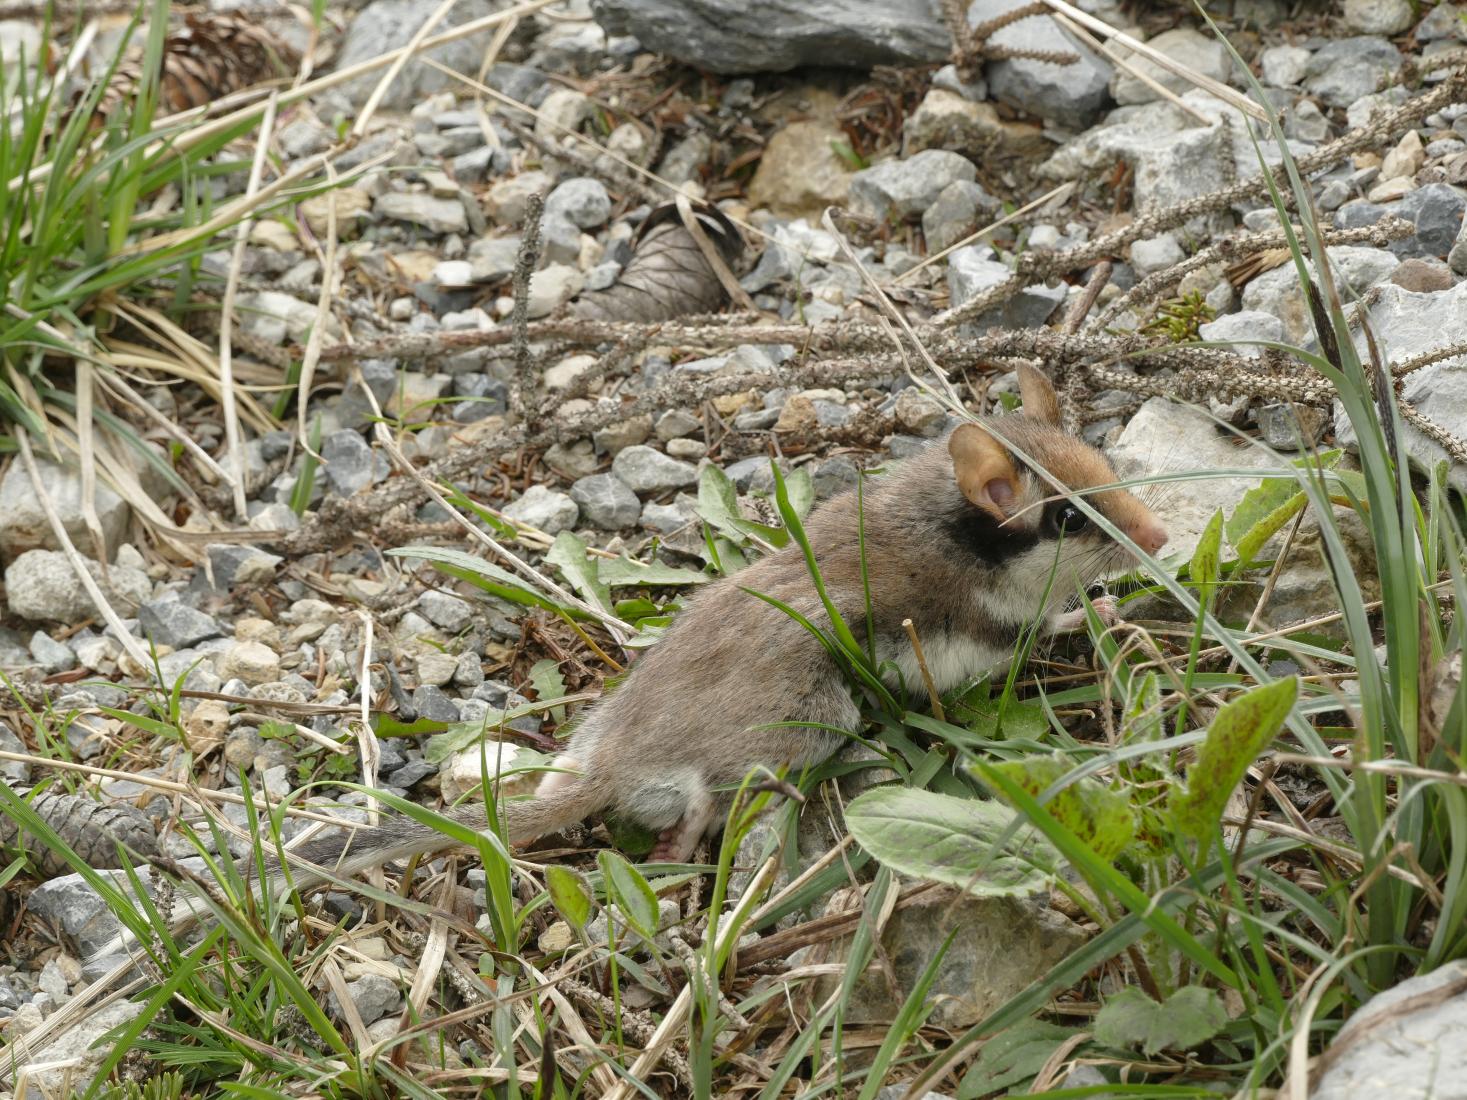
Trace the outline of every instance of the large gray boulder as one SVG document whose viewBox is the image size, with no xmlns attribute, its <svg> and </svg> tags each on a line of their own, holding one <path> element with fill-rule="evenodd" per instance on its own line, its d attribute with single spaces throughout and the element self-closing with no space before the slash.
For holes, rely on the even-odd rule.
<svg viewBox="0 0 1467 1100">
<path fill-rule="evenodd" d="M 785 71 L 804 65 L 838 66 L 864 69 L 883 64 L 925 64 L 946 59 L 952 46 L 940 12 L 939 0 L 592 0 L 593 15 L 609 34 L 632 34 L 648 49 L 686 63 L 720 73 Z"/>
<path fill-rule="evenodd" d="M 1392 284 L 1383 285 L 1369 315 L 1371 328 L 1382 355 L 1388 363 L 1397 363 L 1433 350 L 1467 340 L 1467 283 L 1460 283 L 1449 290 L 1432 293 L 1416 293 Z M 1467 435 L 1467 356 L 1456 356 L 1405 374 L 1400 396 L 1431 421 L 1459 440 Z M 1442 445 L 1413 425 L 1406 424 L 1403 443 L 1411 461 L 1424 471 L 1449 457 Z M 1335 403 L 1334 431 L 1338 442 L 1354 448 L 1357 437 L 1339 401 Z M 1449 468 L 1449 482 L 1460 491 L 1467 492 L 1467 466 L 1454 462 Z M 1370 354 L 1363 332 L 1355 338 L 1362 358 Z"/>
<path fill-rule="evenodd" d="M 1461 991 L 1467 980 L 1467 962 L 1458 960 L 1423 976 L 1414 977 L 1370 999 L 1344 1026 L 1325 1055 L 1326 1066 L 1310 1094 L 1310 1100 L 1362 1100 L 1379 1097 L 1395 1100 L 1443 1100 L 1463 1096 L 1467 1070 L 1467 1048 L 1460 1039 L 1467 1024 L 1467 995 Z"/>
<path fill-rule="evenodd" d="M 426 20 L 440 7 L 438 0 L 372 0 L 356 16 L 347 30 L 335 68 L 345 69 L 406 45 Z M 401 110 L 411 108 L 427 96 L 452 86 L 452 78 L 422 60 L 414 59 L 397 74 L 381 106 Z M 492 26 L 477 34 L 441 46 L 425 55 L 458 72 L 475 73 L 494 30 Z M 430 34 L 445 33 L 454 27 L 489 15 L 494 8 L 488 0 L 460 0 Z M 387 70 L 385 66 L 346 83 L 341 89 L 355 103 L 363 105 Z"/>
</svg>

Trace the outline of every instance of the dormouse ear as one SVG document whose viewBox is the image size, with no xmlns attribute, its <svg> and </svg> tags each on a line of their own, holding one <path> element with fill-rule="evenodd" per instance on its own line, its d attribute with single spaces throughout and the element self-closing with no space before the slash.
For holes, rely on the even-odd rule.
<svg viewBox="0 0 1467 1100">
<path fill-rule="evenodd" d="M 1027 364 L 1023 364 L 1017 370 L 1023 413 L 1042 422 L 1056 426 L 1061 425 L 1061 414 L 1058 396 L 1051 382 L 1043 372 Z"/>
<path fill-rule="evenodd" d="M 1018 477 L 1012 459 L 1001 441 L 975 423 L 965 423 L 956 429 L 949 440 L 949 450 L 953 463 L 956 481 L 965 498 L 991 515 L 1000 522 L 1007 521 L 1017 502 L 1019 491 Z"/>
</svg>

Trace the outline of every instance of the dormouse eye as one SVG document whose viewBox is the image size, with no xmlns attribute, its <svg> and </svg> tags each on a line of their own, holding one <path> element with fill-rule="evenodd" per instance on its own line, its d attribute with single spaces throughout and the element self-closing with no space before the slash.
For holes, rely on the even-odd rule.
<svg viewBox="0 0 1467 1100">
<path fill-rule="evenodd" d="M 1058 529 L 1066 534 L 1073 535 L 1085 530 L 1090 524 L 1089 518 L 1072 503 L 1065 503 L 1060 505 L 1055 514 L 1055 522 Z"/>
</svg>

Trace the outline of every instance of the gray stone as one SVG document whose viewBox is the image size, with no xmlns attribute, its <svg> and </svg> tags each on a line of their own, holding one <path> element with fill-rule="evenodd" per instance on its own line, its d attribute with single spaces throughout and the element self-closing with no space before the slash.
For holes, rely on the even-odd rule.
<svg viewBox="0 0 1467 1100">
<path fill-rule="evenodd" d="M 955 180 L 944 188 L 922 215 L 922 228 L 930 254 L 947 248 L 979 228 L 980 213 L 997 209 L 999 202 L 977 183 L 969 180 Z"/>
<path fill-rule="evenodd" d="M 338 71 L 405 45 L 428 18 L 441 6 L 437 0 L 372 0 L 352 20 L 334 63 Z M 410 60 L 395 78 L 382 104 L 383 108 L 405 110 L 417 105 L 427 96 L 444 89 L 460 87 L 448 75 L 426 63 L 430 57 L 454 72 L 477 72 L 495 28 L 487 27 L 481 32 L 426 52 L 421 59 Z M 459 0 L 435 29 L 440 32 L 490 14 L 494 7 L 489 0 Z M 359 107 L 378 85 L 384 70 L 378 69 L 342 85 L 342 91 Z"/>
<path fill-rule="evenodd" d="M 1328 415 L 1321 410 L 1311 407 L 1286 404 L 1270 404 L 1258 408 L 1257 419 L 1261 437 L 1266 444 L 1278 451 L 1292 451 L 1311 448 L 1317 443 L 1329 421 Z"/>
<path fill-rule="evenodd" d="M 904 123 L 902 131 L 904 156 L 926 149 L 950 150 L 978 159 L 1031 156 L 1046 150 L 1040 128 L 1031 122 L 1006 121 L 991 103 L 973 102 L 955 93 L 939 88 L 932 88 Z"/>
<path fill-rule="evenodd" d="M 666 505 L 655 503 L 649 503 L 644 506 L 641 517 L 641 525 L 646 529 L 665 536 L 675 534 L 696 521 L 697 516 L 690 499 L 686 494 L 680 494 L 674 503 Z"/>
<path fill-rule="evenodd" d="M 976 169 L 972 162 L 953 152 L 935 149 L 922 151 L 904 159 L 892 159 L 856 173 L 851 178 L 850 194 L 854 207 L 882 222 L 893 216 L 902 221 L 917 217 L 933 204 L 948 185 L 958 180 L 974 181 L 976 177 Z"/>
<path fill-rule="evenodd" d="M 1335 212 L 1334 223 L 1337 228 L 1354 228 L 1372 225 L 1388 214 L 1406 219 L 1416 226 L 1415 234 L 1390 243 L 1390 250 L 1401 257 L 1443 257 L 1449 253 L 1460 231 L 1464 212 L 1467 208 L 1467 196 L 1462 189 L 1445 183 L 1432 183 L 1409 192 L 1400 199 L 1386 205 L 1360 200 L 1345 203 Z"/>
<path fill-rule="evenodd" d="M 1249 345 L 1246 341 L 1261 341 L 1284 342 L 1286 335 L 1283 322 L 1274 314 L 1253 310 L 1244 310 L 1239 312 L 1218 317 L 1215 321 L 1205 323 L 1199 326 L 1199 335 L 1202 340 L 1216 342 L 1245 341 L 1234 345 L 1233 350 L 1240 354 L 1255 357 L 1261 356 L 1263 348 Z"/>
<path fill-rule="evenodd" d="M 773 476 L 770 469 L 770 459 L 765 456 L 753 456 L 732 463 L 725 467 L 724 471 L 740 493 L 747 493 L 752 491 L 771 492 L 774 485 Z"/>
<path fill-rule="evenodd" d="M 1135 206 L 1138 211 L 1167 207 L 1215 190 L 1219 179 L 1234 173 L 1241 179 L 1258 173 L 1255 151 L 1243 132 L 1239 112 L 1195 88 L 1181 96 L 1182 103 L 1209 121 L 1204 124 L 1178 105 L 1163 101 L 1115 110 L 1104 125 L 1092 128 L 1061 146 L 1039 169 L 1039 174 L 1052 180 L 1086 179 L 1112 167 L 1118 159 L 1133 167 Z M 1271 164 L 1280 155 L 1265 142 L 1262 151 Z M 1231 137 L 1223 132 L 1223 126 L 1231 127 Z"/>
<path fill-rule="evenodd" d="M 574 527 L 579 518 L 579 509 L 575 501 L 564 493 L 553 490 L 542 484 L 534 484 L 529 487 L 524 494 L 505 507 L 502 512 L 510 518 L 526 523 L 552 535 Z"/>
<path fill-rule="evenodd" d="M 205 548 L 210 563 L 208 573 L 200 566 L 190 588 L 218 592 L 227 592 L 238 584 L 262 583 L 274 579 L 276 569 L 284 559 L 255 547 L 224 544 L 211 544 Z"/>
<path fill-rule="evenodd" d="M 887 1025 L 949 937 L 955 931 L 930 992 L 930 1024 L 949 1029 L 968 1028 L 1022 990 L 1087 939 L 1079 927 L 1045 905 L 1021 899 L 968 897 L 954 890 L 934 891 L 920 903 L 896 910 L 882 931 L 882 943 L 889 968 L 875 964 L 857 980 L 846 1008 L 847 1022 Z M 850 937 L 845 935 L 824 946 L 826 962 L 841 963 L 849 949 Z M 830 974 L 817 979 L 815 996 L 823 1000 L 844 981 L 844 974 Z"/>
<path fill-rule="evenodd" d="M 658 439 L 665 442 L 672 439 L 690 435 L 702 429 L 702 422 L 688 410 L 672 409 L 662 414 L 656 421 L 655 430 Z"/>
<path fill-rule="evenodd" d="M 984 102 L 989 97 L 986 83 L 981 76 L 970 82 L 964 82 L 958 73 L 955 64 L 946 64 L 933 74 L 931 84 L 933 88 L 949 91 L 973 102 Z"/>
<path fill-rule="evenodd" d="M 593 444 L 597 452 L 614 455 L 625 449 L 645 442 L 652 430 L 652 420 L 648 413 L 612 423 L 593 433 Z"/>
<path fill-rule="evenodd" d="M 1370 999 L 1352 1016 L 1332 1041 L 1331 1057 L 1308 1097 L 1312 1100 L 1362 1100 L 1385 1096 L 1395 1100 L 1446 1100 L 1463 1096 L 1463 1082 L 1467 1080 L 1467 1047 L 1459 1041 L 1467 1021 L 1467 994 L 1448 995 L 1448 986 L 1459 985 L 1467 978 L 1467 961 L 1456 960 L 1422 976 L 1410 978 Z"/>
<path fill-rule="evenodd" d="M 795 5 L 768 0 L 591 0 L 594 17 L 609 34 L 634 35 L 645 49 L 718 73 L 781 72 L 805 65 L 840 66 L 867 70 L 876 65 L 911 65 L 938 62 L 947 58 L 952 44 L 936 6 L 924 0 L 816 0 Z"/>
<path fill-rule="evenodd" d="M 6 520 L 0 527 L 0 553 L 9 558 L 31 549 L 57 549 L 59 545 L 24 465 L 17 461 L 10 464 L 0 484 L 0 513 Z M 82 513 L 82 480 L 78 471 L 38 459 L 36 465 L 41 484 L 73 544 L 81 548 L 90 548 L 92 540 Z M 109 554 L 124 539 L 131 513 L 129 506 L 98 478 L 96 483 L 93 501 Z"/>
<path fill-rule="evenodd" d="M 598 464 L 592 442 L 586 439 L 553 444 L 545 453 L 545 460 L 548 466 L 557 473 L 572 480 L 587 476 L 595 472 Z"/>
<path fill-rule="evenodd" d="M 1414 236 L 1392 243 L 1391 250 L 1400 256 L 1434 257 L 1440 258 L 1448 255 L 1461 231 L 1464 213 L 1467 209 L 1467 193 L 1460 188 L 1444 183 L 1433 183 L 1416 189 L 1387 209 L 1417 226 Z"/>
<path fill-rule="evenodd" d="M 1047 15 L 1026 17 L 1004 27 L 990 37 L 991 44 L 1020 48 L 1069 52 L 1080 57 L 1076 64 L 1064 65 L 1025 59 L 1001 60 L 988 63 L 985 74 L 992 96 L 1020 110 L 1074 128 L 1088 127 L 1108 104 L 1112 67 L 1094 54 Z M 968 9 L 969 26 L 976 26 L 1022 5 L 1023 0 L 976 0 Z"/>
<path fill-rule="evenodd" d="M 92 955 L 109 944 L 120 930 L 120 926 L 103 897 L 79 874 L 69 874 L 40 883 L 31 894 L 27 904 L 30 910 L 62 931 L 73 940 L 84 955 Z M 128 896 L 132 891 L 125 872 L 112 870 L 98 872 L 111 877 L 115 885 Z M 140 874 L 145 887 L 151 893 L 146 874 Z"/>
<path fill-rule="evenodd" d="M 550 176 L 543 171 L 533 170 L 521 172 L 510 178 L 499 180 L 490 188 L 485 201 L 486 214 L 499 225 L 521 225 L 525 218 L 531 198 L 546 191 L 552 182 Z"/>
<path fill-rule="evenodd" d="M 1413 35 L 1419 43 L 1424 43 L 1444 39 L 1456 38 L 1460 40 L 1467 39 L 1467 31 L 1460 18 L 1463 10 L 1462 6 L 1452 3 L 1442 2 L 1433 6 L 1417 25 Z"/>
<path fill-rule="evenodd" d="M 1155 272 L 1163 270 L 1185 260 L 1185 253 L 1175 237 L 1170 234 L 1164 234 L 1157 237 L 1138 240 L 1132 243 L 1130 257 L 1132 266 L 1138 276 L 1143 278 Z"/>
<path fill-rule="evenodd" d="M 1397 73 L 1401 64 L 1401 55 L 1387 39 L 1375 36 L 1360 36 L 1329 42 L 1312 56 L 1308 64 L 1305 87 L 1308 92 L 1318 96 L 1330 107 L 1347 107 L 1362 97 L 1374 92 Z"/>
<path fill-rule="evenodd" d="M 1344 0 L 1343 12 L 1346 25 L 1352 30 L 1362 34 L 1392 36 L 1400 34 L 1410 28 L 1415 19 L 1415 10 L 1409 0 Z"/>
<path fill-rule="evenodd" d="M 370 973 L 346 984 L 346 991 L 363 1023 L 369 1025 L 397 1010 L 402 998 L 398 983 L 385 975 Z M 334 1012 L 340 1016 L 341 1006 L 335 994 L 330 993 L 328 1000 Z"/>
<path fill-rule="evenodd" d="M 210 616 L 176 599 L 164 599 L 144 603 L 138 610 L 139 625 L 144 637 L 156 643 L 180 649 L 192 646 L 205 639 L 219 636 L 223 631 L 218 622 Z"/>
<path fill-rule="evenodd" d="M 1462 224 L 1447 256 L 1447 262 L 1452 271 L 1459 275 L 1467 275 L 1467 218 Z"/>
<path fill-rule="evenodd" d="M 0 780 L 15 786 L 23 786 L 29 783 L 31 778 L 31 766 L 23 761 L 0 760 Z M 28 750 L 17 734 L 6 723 L 0 722 L 0 750 L 24 755 Z"/>
<path fill-rule="evenodd" d="M 1453 289 L 1431 294 L 1414 293 L 1393 285 L 1383 286 L 1369 314 L 1370 327 L 1386 362 L 1397 362 L 1441 347 L 1467 341 L 1467 283 L 1458 283 Z M 1441 361 L 1405 375 L 1401 397 L 1434 423 L 1457 438 L 1467 437 L 1467 355 Z M 1448 458 L 1444 448 L 1408 423 L 1403 442 L 1412 460 L 1425 470 Z M 1335 402 L 1334 429 L 1337 442 L 1353 447 L 1357 438 L 1339 402 Z M 1449 481 L 1460 491 L 1467 491 L 1467 467 L 1455 463 L 1449 470 Z M 1362 332 L 1355 337 L 1362 356 L 1369 355 Z"/>
<path fill-rule="evenodd" d="M 1182 26 L 1163 32 L 1148 40 L 1146 44 L 1168 57 L 1184 65 L 1188 70 L 1225 83 L 1231 70 L 1231 62 L 1225 46 L 1216 38 L 1189 27 Z M 1162 98 L 1162 94 L 1138 77 L 1124 70 L 1118 70 L 1111 84 L 1112 92 L 1117 103 L 1124 105 L 1146 103 Z M 1129 59 L 1134 68 L 1169 90 L 1180 93 L 1194 87 L 1192 83 L 1142 56 L 1134 56 Z"/>
<path fill-rule="evenodd" d="M 812 483 L 818 499 L 827 499 L 856 486 L 860 476 L 859 468 L 848 456 L 836 455 L 820 463 L 812 474 Z"/>
<path fill-rule="evenodd" d="M 931 437 L 941 430 L 947 415 L 945 408 L 936 400 L 916 387 L 910 386 L 897 395 L 892 411 L 898 424 L 912 434 Z"/>
<path fill-rule="evenodd" d="M 416 688 L 412 694 L 412 704 L 419 717 L 441 722 L 454 723 L 460 721 L 460 713 L 455 701 L 437 686 L 424 684 Z"/>
<path fill-rule="evenodd" d="M 457 634 L 471 626 L 473 618 L 473 605 L 461 597 L 442 591 L 431 589 L 420 594 L 416 606 L 424 617 L 435 626 L 451 634 Z"/>
<path fill-rule="evenodd" d="M 1302 98 L 1285 113 L 1285 132 L 1287 137 L 1313 144 L 1323 143 L 1330 136 L 1331 130 L 1328 118 L 1311 99 Z"/>
<path fill-rule="evenodd" d="M 112 1053 L 112 1045 L 99 1041 L 109 1033 L 131 1023 L 143 1010 L 144 1004 L 119 1000 L 85 1012 L 55 1038 L 38 1049 L 27 1052 L 28 1069 L 25 1093 L 43 1096 L 82 1095 L 87 1094 L 103 1061 Z"/>
<path fill-rule="evenodd" d="M 597 179 L 586 177 L 575 177 L 560 183 L 550 194 L 545 203 L 545 215 L 547 219 L 561 218 L 580 229 L 591 229 L 604 223 L 610 215 L 611 199 L 604 185 Z"/>
<path fill-rule="evenodd" d="M 635 493 L 613 474 L 603 473 L 582 477 L 572 485 L 570 493 L 572 500 L 579 506 L 583 519 L 604 530 L 623 530 L 636 526 L 641 513 L 641 504 Z"/>
<path fill-rule="evenodd" d="M 408 222 L 436 233 L 465 233 L 470 228 L 462 200 L 455 198 L 442 198 L 423 192 L 388 192 L 375 199 L 374 210 L 381 217 Z"/>
<path fill-rule="evenodd" d="M 698 475 L 696 467 L 689 463 L 672 458 L 649 446 L 638 445 L 623 449 L 613 458 L 612 469 L 617 479 L 635 492 L 657 492 L 685 487 L 696 483 Z"/>
<path fill-rule="evenodd" d="M 1220 434 L 1212 419 L 1202 410 L 1152 397 L 1131 419 L 1109 455 L 1122 479 L 1163 473 L 1256 468 L 1261 472 L 1276 466 L 1277 461 L 1259 448 L 1238 448 L 1233 436 Z M 1170 539 L 1166 548 L 1167 557 L 1189 560 L 1203 531 L 1219 507 L 1228 515 L 1247 491 L 1258 483 L 1257 477 L 1228 475 L 1169 483 L 1166 522 Z"/>
<path fill-rule="evenodd" d="M 5 571 L 6 596 L 11 613 L 27 620 L 76 623 L 99 614 L 63 552 L 37 549 L 25 552 L 13 560 Z M 99 564 L 84 558 L 88 571 L 112 606 L 123 615 L 131 614 L 151 594 L 151 581 L 142 569 L 112 564 L 105 579 Z"/>
<path fill-rule="evenodd" d="M 1013 274 L 1006 264 L 990 258 L 992 251 L 985 246 L 968 246 L 955 251 L 949 256 L 948 281 L 951 304 L 955 307 L 965 304 L 981 293 L 1007 280 Z M 975 329 L 983 331 L 996 325 L 1013 328 L 1036 327 L 1044 323 L 1066 296 L 1064 285 L 1051 288 L 1038 284 L 1026 288 L 999 307 L 984 312 L 972 323 Z"/>
<path fill-rule="evenodd" d="M 583 283 L 583 276 L 576 268 L 562 264 L 553 264 L 534 273 L 531 278 L 527 315 L 533 319 L 548 315 L 579 292 Z"/>
<path fill-rule="evenodd" d="M 1313 330 L 1307 306 L 1293 264 L 1286 264 L 1254 278 L 1242 291 L 1243 309 L 1269 313 L 1283 321 L 1286 339 L 1290 342 L 1298 344 L 1312 339 Z M 1326 249 L 1329 259 L 1342 284 L 1358 295 L 1386 278 L 1400 262 L 1390 251 L 1368 247 L 1340 245 Z"/>
<path fill-rule="evenodd" d="M 321 451 L 325 480 L 335 494 L 348 497 L 376 481 L 377 467 L 374 451 L 357 431 L 342 429 L 327 436 L 322 445 Z"/>
<path fill-rule="evenodd" d="M 45 631 L 36 630 L 32 636 L 29 646 L 30 654 L 46 672 L 53 674 L 69 670 L 76 667 L 77 661 L 74 651 L 65 643 L 52 638 Z"/>
<path fill-rule="evenodd" d="M 1261 64 L 1264 83 L 1276 87 L 1293 87 L 1306 78 L 1309 61 L 1312 55 L 1310 51 L 1301 47 L 1284 45 L 1267 48 L 1261 53 Z"/>
<path fill-rule="evenodd" d="M 508 387 L 506 383 L 489 375 L 475 372 L 470 372 L 454 376 L 453 391 L 455 396 L 468 399 L 455 406 L 453 414 L 455 420 L 462 423 L 477 421 L 491 415 L 504 413 L 508 405 Z"/>
</svg>

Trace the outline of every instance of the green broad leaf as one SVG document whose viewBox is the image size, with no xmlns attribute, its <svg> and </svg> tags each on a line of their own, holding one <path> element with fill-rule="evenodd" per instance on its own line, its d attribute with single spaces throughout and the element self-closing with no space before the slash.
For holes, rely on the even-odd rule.
<svg viewBox="0 0 1467 1100">
<path fill-rule="evenodd" d="M 425 718 L 419 718 L 410 723 L 404 723 L 392 715 L 383 713 L 374 716 L 370 724 L 378 737 L 417 737 L 427 734 L 439 734 L 451 728 L 451 723 Z"/>
<path fill-rule="evenodd" d="M 974 734 L 989 740 L 1038 740 L 1049 732 L 1049 721 L 1041 703 L 1036 700 L 1021 701 L 1011 698 L 1000 714 L 1001 697 L 977 699 L 970 694 L 971 702 L 965 700 L 956 707 L 954 716 Z M 919 685 L 907 685 L 911 689 Z"/>
<path fill-rule="evenodd" d="M 449 757 L 475 744 L 484 737 L 486 731 L 498 730 L 504 723 L 520 717 L 542 713 L 546 708 L 543 702 L 531 702 L 507 711 L 489 710 L 481 721 L 451 724 L 435 723 L 437 736 L 431 737 L 424 747 L 424 759 L 430 763 L 441 763 Z"/>
<path fill-rule="evenodd" d="M 1031 830 L 1023 830 L 1008 839 L 1001 850 L 994 847 L 1016 816 L 1012 810 L 994 801 L 961 798 L 918 789 L 887 786 L 874 788 L 855 799 L 847 808 L 847 826 L 864 849 L 880 862 L 898 872 L 958 887 L 976 896 L 1024 896 L 1046 889 L 1050 876 L 1037 864 L 1053 865 L 1058 854 Z"/>
<path fill-rule="evenodd" d="M 736 545 L 741 544 L 745 541 L 744 521 L 740 515 L 737 502 L 737 491 L 733 482 L 721 468 L 711 464 L 700 471 L 697 503 L 695 511 L 707 524 Z"/>
<path fill-rule="evenodd" d="M 478 725 L 462 724 L 430 737 L 424 747 L 424 758 L 428 763 L 439 764 L 478 741 L 484 730 Z"/>
<path fill-rule="evenodd" d="M 790 504 L 802 519 L 808 515 L 815 503 L 815 491 L 810 473 L 804 466 L 792 471 L 785 479 L 786 490 Z"/>
<path fill-rule="evenodd" d="M 716 532 L 738 546 L 745 546 L 752 534 L 777 547 L 782 547 L 789 540 L 789 534 L 784 528 L 757 523 L 744 518 L 738 509 L 736 487 L 723 471 L 710 464 L 700 473 L 698 499 L 695 511 Z M 813 503 L 813 485 L 810 490 L 810 499 Z"/>
<path fill-rule="evenodd" d="M 702 571 L 684 567 L 675 567 L 659 562 L 643 563 L 623 556 L 615 559 L 601 559 L 597 564 L 598 577 L 602 584 L 608 588 L 639 586 L 679 586 L 706 583 L 710 578 Z"/>
<path fill-rule="evenodd" d="M 1103 860 L 1110 861 L 1127 848 L 1135 835 L 1136 823 L 1135 813 L 1126 794 L 1113 790 L 1090 777 L 1069 784 L 1045 802 L 1046 809 L 1061 825 L 1090 848 Z M 1036 799 L 1073 770 L 1073 763 L 1061 753 L 1049 756 L 1030 756 L 1018 760 L 990 763 L 991 767 Z"/>
<path fill-rule="evenodd" d="M 1189 568 L 1189 576 L 1196 589 L 1198 599 L 1204 606 L 1208 606 L 1219 579 L 1221 546 L 1224 518 L 1222 510 L 1218 509 L 1213 515 L 1203 533 L 1193 554 Z"/>
<path fill-rule="evenodd" d="M 550 659 L 545 659 L 535 663 L 530 670 L 530 684 L 535 690 L 538 702 L 544 703 L 564 697 L 566 690 L 565 682 L 560 672 L 558 662 Z M 550 712 L 557 725 L 565 721 L 565 709 L 563 705 L 551 708 Z"/>
<path fill-rule="evenodd" d="M 1286 498 L 1276 507 L 1262 515 L 1246 529 L 1233 544 L 1239 562 L 1244 565 L 1252 562 L 1265 544 L 1306 506 L 1308 497 L 1304 491 L 1299 490 Z M 1257 501 L 1260 506 L 1272 497 L 1271 493 Z M 1296 483 L 1281 482 L 1292 489 Z M 1243 503 L 1247 503 L 1246 495 Z M 1244 507 L 1240 503 L 1239 510 Z M 1234 517 L 1239 513 L 1235 510 Z"/>
<path fill-rule="evenodd" d="M 1129 742 L 1161 740 L 1165 734 L 1158 675 L 1153 671 L 1147 673 L 1138 684 L 1133 679 L 1134 691 L 1128 700 L 1124 714 L 1125 741 Z"/>
<path fill-rule="evenodd" d="M 525 583 L 503 568 L 467 553 L 449 548 L 426 546 L 410 546 L 387 551 L 388 555 L 427 561 L 446 574 L 471 584 L 483 591 L 521 606 L 532 606 L 547 610 L 565 613 L 570 611 L 558 602 L 532 589 Z"/>
<path fill-rule="evenodd" d="M 1307 497 L 1296 478 L 1268 477 L 1246 492 L 1224 525 L 1228 540 L 1243 565 L 1251 562 L 1266 543 L 1306 505 Z M 1332 471 L 1343 456 L 1343 450 L 1335 449 L 1317 455 L 1319 467 Z M 1307 457 L 1291 463 L 1302 469 L 1315 462 L 1315 458 Z"/>
<path fill-rule="evenodd" d="M 1226 801 L 1254 760 L 1278 733 L 1295 703 L 1298 692 L 1298 679 L 1290 677 L 1254 689 L 1226 703 L 1215 715 L 1195 763 L 1188 771 L 1186 787 L 1174 790 L 1167 807 L 1175 830 L 1200 841 L 1210 837 L 1221 818 Z"/>
<path fill-rule="evenodd" d="M 598 854 L 598 862 L 602 871 L 607 890 L 631 928 L 649 942 L 658 931 L 659 909 L 657 897 L 642 874 L 619 854 L 603 848 Z"/>
<path fill-rule="evenodd" d="M 582 929 L 589 919 L 593 909 L 594 898 L 591 888 L 583 876 L 575 870 L 560 864 L 549 864 L 544 868 L 547 889 L 552 903 L 564 919 L 575 928 Z"/>
<path fill-rule="evenodd" d="M 546 554 L 546 561 L 556 565 L 565 579 L 586 602 L 606 612 L 611 604 L 610 588 L 601 581 L 597 564 L 589 559 L 587 543 L 569 531 L 563 531 L 556 536 L 554 542 Z"/>
<path fill-rule="evenodd" d="M 1076 1034 L 1077 1030 L 1030 1018 L 1003 1030 L 985 1042 L 980 1055 L 964 1077 L 958 1091 L 958 1100 L 972 1100 L 1004 1092 L 1032 1080 L 1040 1071 L 1057 1048 Z"/>
<path fill-rule="evenodd" d="M 1165 1049 L 1192 1050 L 1218 1033 L 1227 1024 L 1227 1015 L 1220 996 L 1213 990 L 1192 984 L 1182 988 L 1159 1004 L 1138 987 L 1126 987 L 1108 999 L 1094 1019 L 1095 1039 L 1105 1045 L 1123 1048 L 1139 1047 L 1149 1057 Z"/>
</svg>

